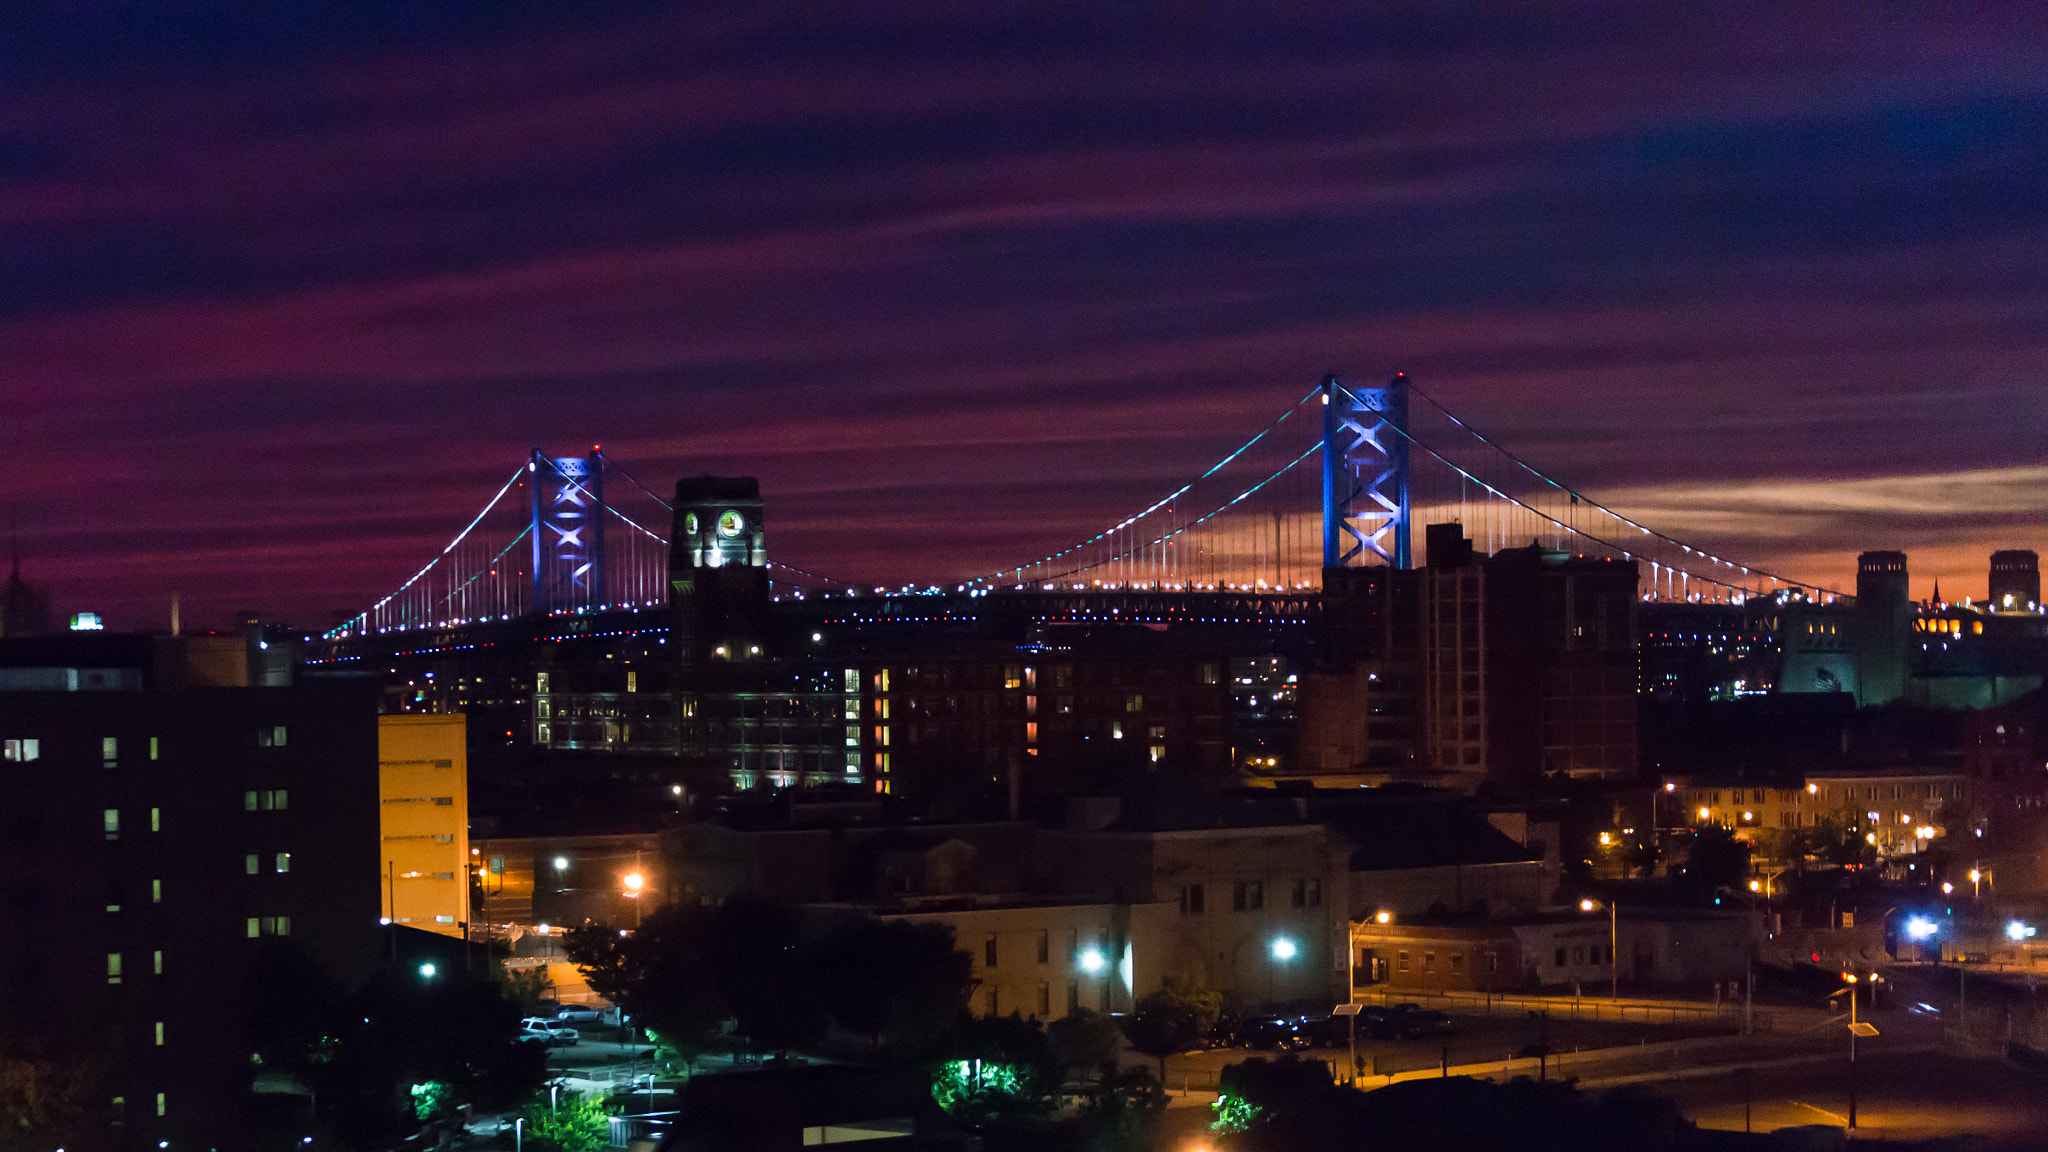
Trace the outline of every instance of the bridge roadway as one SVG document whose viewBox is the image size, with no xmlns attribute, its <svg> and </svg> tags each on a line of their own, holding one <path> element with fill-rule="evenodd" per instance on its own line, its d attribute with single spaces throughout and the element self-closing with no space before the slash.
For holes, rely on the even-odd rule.
<svg viewBox="0 0 2048 1152">
<path fill-rule="evenodd" d="M 1206 625 L 1292 628 L 1316 625 L 1322 618 L 1323 595 L 1317 590 L 1279 592 L 1088 589 L 869 595 L 780 596 L 769 610 L 796 630 L 918 624 L 1004 625 L 1127 624 L 1153 627 Z M 666 637 L 671 623 L 671 609 L 667 605 L 592 610 L 420 626 L 309 642 L 305 656 L 309 667 L 334 672 L 373 667 L 393 659 L 477 652 L 488 649 L 514 650 L 526 645 L 630 637 Z"/>
</svg>

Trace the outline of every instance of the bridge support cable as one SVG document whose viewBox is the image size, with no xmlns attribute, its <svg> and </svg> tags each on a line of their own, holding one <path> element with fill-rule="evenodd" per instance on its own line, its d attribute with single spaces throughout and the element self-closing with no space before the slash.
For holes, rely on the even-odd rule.
<svg viewBox="0 0 2048 1152">
<path fill-rule="evenodd" d="M 404 595 L 437 566 L 466 539 L 510 491 L 519 485 L 526 475 L 527 469 L 523 464 L 481 510 L 436 556 L 393 591 L 364 612 L 323 635 L 323 639 L 336 639 L 355 630 L 369 631 L 374 616 Z"/>
<path fill-rule="evenodd" d="M 1257 432 L 1191 480 L 1113 525 L 1069 546 L 1031 561 L 956 581 L 961 589 L 991 589 L 1003 586 L 1024 587 L 1089 571 L 1102 571 L 1113 585 L 1173 584 L 1192 588 L 1208 581 L 1223 582 L 1229 574 L 1211 566 L 1214 551 L 1189 554 L 1186 532 L 1195 526 L 1183 504 L 1202 486 L 1234 466 L 1250 464 L 1260 452 L 1277 449 L 1279 435 L 1303 406 L 1319 398 L 1321 387 L 1311 390 Z"/>
<path fill-rule="evenodd" d="M 1649 565 L 1649 586 L 1652 597 L 1690 598 L 1693 581 L 1745 598 L 1768 594 L 1761 584 L 1766 581 L 1828 597 L 1841 593 L 1736 562 L 1695 547 L 1623 515 L 1548 476 L 1472 428 L 1411 384 L 1408 389 L 1488 450 L 1487 457 L 1505 461 L 1567 501 L 1555 514 L 1531 499 L 1513 494 L 1501 475 L 1483 476 L 1480 469 L 1461 464 L 1444 448 L 1417 437 L 1411 427 L 1396 427 L 1402 438 L 1459 477 L 1461 512 L 1466 484 L 1481 490 L 1500 504 L 1526 513 L 1538 524 L 1556 531 L 1559 538 L 1576 537 L 1625 559 L 1639 560 Z M 1655 555 L 1657 550 L 1619 533 L 1613 539 L 1578 523 L 1579 513 L 1603 515 L 1617 526 L 1655 543 L 1701 559 L 1705 572 Z M 1512 530 L 1489 515 L 1486 530 L 1490 544 L 1507 547 Z M 1752 587 L 1737 581 L 1736 575 L 1757 577 L 1758 586 Z M 1729 571 L 1726 577 L 1712 572 L 1712 565 Z"/>
<path fill-rule="evenodd" d="M 1600 503 L 1547 475 L 1510 450 L 1485 435 L 1421 390 L 1412 386 L 1408 389 L 1461 429 L 1527 474 L 1569 496 L 1574 506 L 1582 505 L 1606 515 L 1629 527 L 1719 566 L 1734 569 L 1744 574 L 1754 574 L 1787 586 L 1827 595 L 1846 595 L 1835 590 L 1794 580 L 1729 560 L 1701 549 L 1695 549 L 1679 540 L 1640 523 Z"/>
</svg>

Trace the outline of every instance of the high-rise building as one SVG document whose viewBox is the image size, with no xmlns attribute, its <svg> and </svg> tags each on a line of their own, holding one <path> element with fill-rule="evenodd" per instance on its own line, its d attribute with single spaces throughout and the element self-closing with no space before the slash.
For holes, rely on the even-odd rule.
<svg viewBox="0 0 2048 1152">
<path fill-rule="evenodd" d="M 365 681 L 305 682 L 283 686 L 211 686 L 194 673 L 186 642 L 167 637 L 68 634 L 0 642 L 0 842 L 9 864 L 0 882 L 0 1042 L 39 1050 L 87 1091 L 86 1127 L 66 1137 L 74 1148 L 239 1147 L 248 1131 L 257 972 L 267 952 L 296 948 L 343 980 L 360 979 L 376 961 L 378 903 L 375 684 Z"/>
<path fill-rule="evenodd" d="M 2002 550 L 1992 553 L 1989 563 L 1988 599 L 1994 612 L 2032 610 L 2040 604 L 2039 554 L 2031 550 Z"/>
<path fill-rule="evenodd" d="M 1856 682 L 1854 686 L 1858 707 L 1880 706 L 1905 696 L 1912 612 L 1908 588 L 1907 555 L 1899 551 L 1868 551 L 1858 556 L 1855 644 Z"/>
</svg>

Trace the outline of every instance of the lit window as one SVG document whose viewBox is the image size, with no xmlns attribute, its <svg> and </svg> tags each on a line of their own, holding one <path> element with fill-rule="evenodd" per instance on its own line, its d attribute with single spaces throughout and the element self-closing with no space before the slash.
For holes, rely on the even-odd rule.
<svg viewBox="0 0 2048 1152">
<path fill-rule="evenodd" d="M 151 808 L 151 832 L 161 832 L 161 825 L 160 808 Z"/>
<path fill-rule="evenodd" d="M 159 879 L 152 879 L 151 884 L 152 904 L 160 904 L 162 901 L 162 881 Z"/>
<path fill-rule="evenodd" d="M 287 852 L 280 852 L 275 854 L 274 869 L 276 873 L 288 873 L 291 868 L 291 854 Z"/>
<path fill-rule="evenodd" d="M 261 933 L 261 922 L 259 918 L 255 917 L 248 917 L 246 921 L 246 934 L 248 938 L 257 938 Z"/>
<path fill-rule="evenodd" d="M 254 875 L 258 873 L 259 869 L 259 856 L 253 852 L 245 856 L 245 874 Z"/>
<path fill-rule="evenodd" d="M 154 1041 L 156 1046 L 163 1046 L 165 1043 L 165 1026 L 163 1021 L 156 1021 L 154 1028 Z"/>
<path fill-rule="evenodd" d="M 149 739 L 149 760 L 154 761 L 159 758 L 159 738 L 152 735 Z"/>
<path fill-rule="evenodd" d="M 167 1102 L 165 1093 L 160 1092 L 156 1094 L 156 1112 L 157 1116 L 162 1117 L 166 1115 L 167 1109 Z"/>
<path fill-rule="evenodd" d="M 111 768 L 116 765 L 118 752 L 118 738 L 110 736 L 102 738 L 102 754 L 103 766 Z"/>
<path fill-rule="evenodd" d="M 107 954 L 106 966 L 107 980 L 109 984 L 120 984 L 122 977 L 122 955 L 117 952 Z"/>
<path fill-rule="evenodd" d="M 107 839 L 118 839 L 120 824 L 118 809 L 104 809 L 103 816 L 104 831 Z"/>
<path fill-rule="evenodd" d="M 28 738 L 26 739 L 10 739 L 0 742 L 0 757 L 7 761 L 17 761 L 24 762 L 39 759 L 39 739 Z"/>
</svg>

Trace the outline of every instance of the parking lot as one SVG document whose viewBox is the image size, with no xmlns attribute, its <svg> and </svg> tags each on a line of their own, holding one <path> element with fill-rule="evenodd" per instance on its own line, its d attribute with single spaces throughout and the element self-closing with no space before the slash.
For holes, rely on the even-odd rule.
<svg viewBox="0 0 2048 1152">
<path fill-rule="evenodd" d="M 1691 1024 L 1637 1024 L 1500 1014 L 1492 1015 L 1452 1015 L 1443 1033 L 1406 1039 L 1370 1038 L 1362 1027 L 1357 1046 L 1364 1074 L 1389 1074 L 1436 1067 L 1497 1061 L 1522 1056 L 1530 1045 L 1544 1044 L 1554 1056 L 1589 1050 L 1727 1034 L 1727 1026 L 1715 1020 Z M 1251 1057 L 1280 1055 L 1276 1050 L 1231 1046 L 1171 1056 L 1166 1063 L 1166 1083 L 1171 1090 L 1213 1090 L 1222 1067 Z M 1299 1055 L 1323 1060 L 1340 1069 L 1348 1057 L 1348 1047 L 1324 1042 L 1300 1051 Z M 1130 1051 L 1125 1058 L 1126 1065 L 1157 1068 L 1157 1061 Z"/>
</svg>

